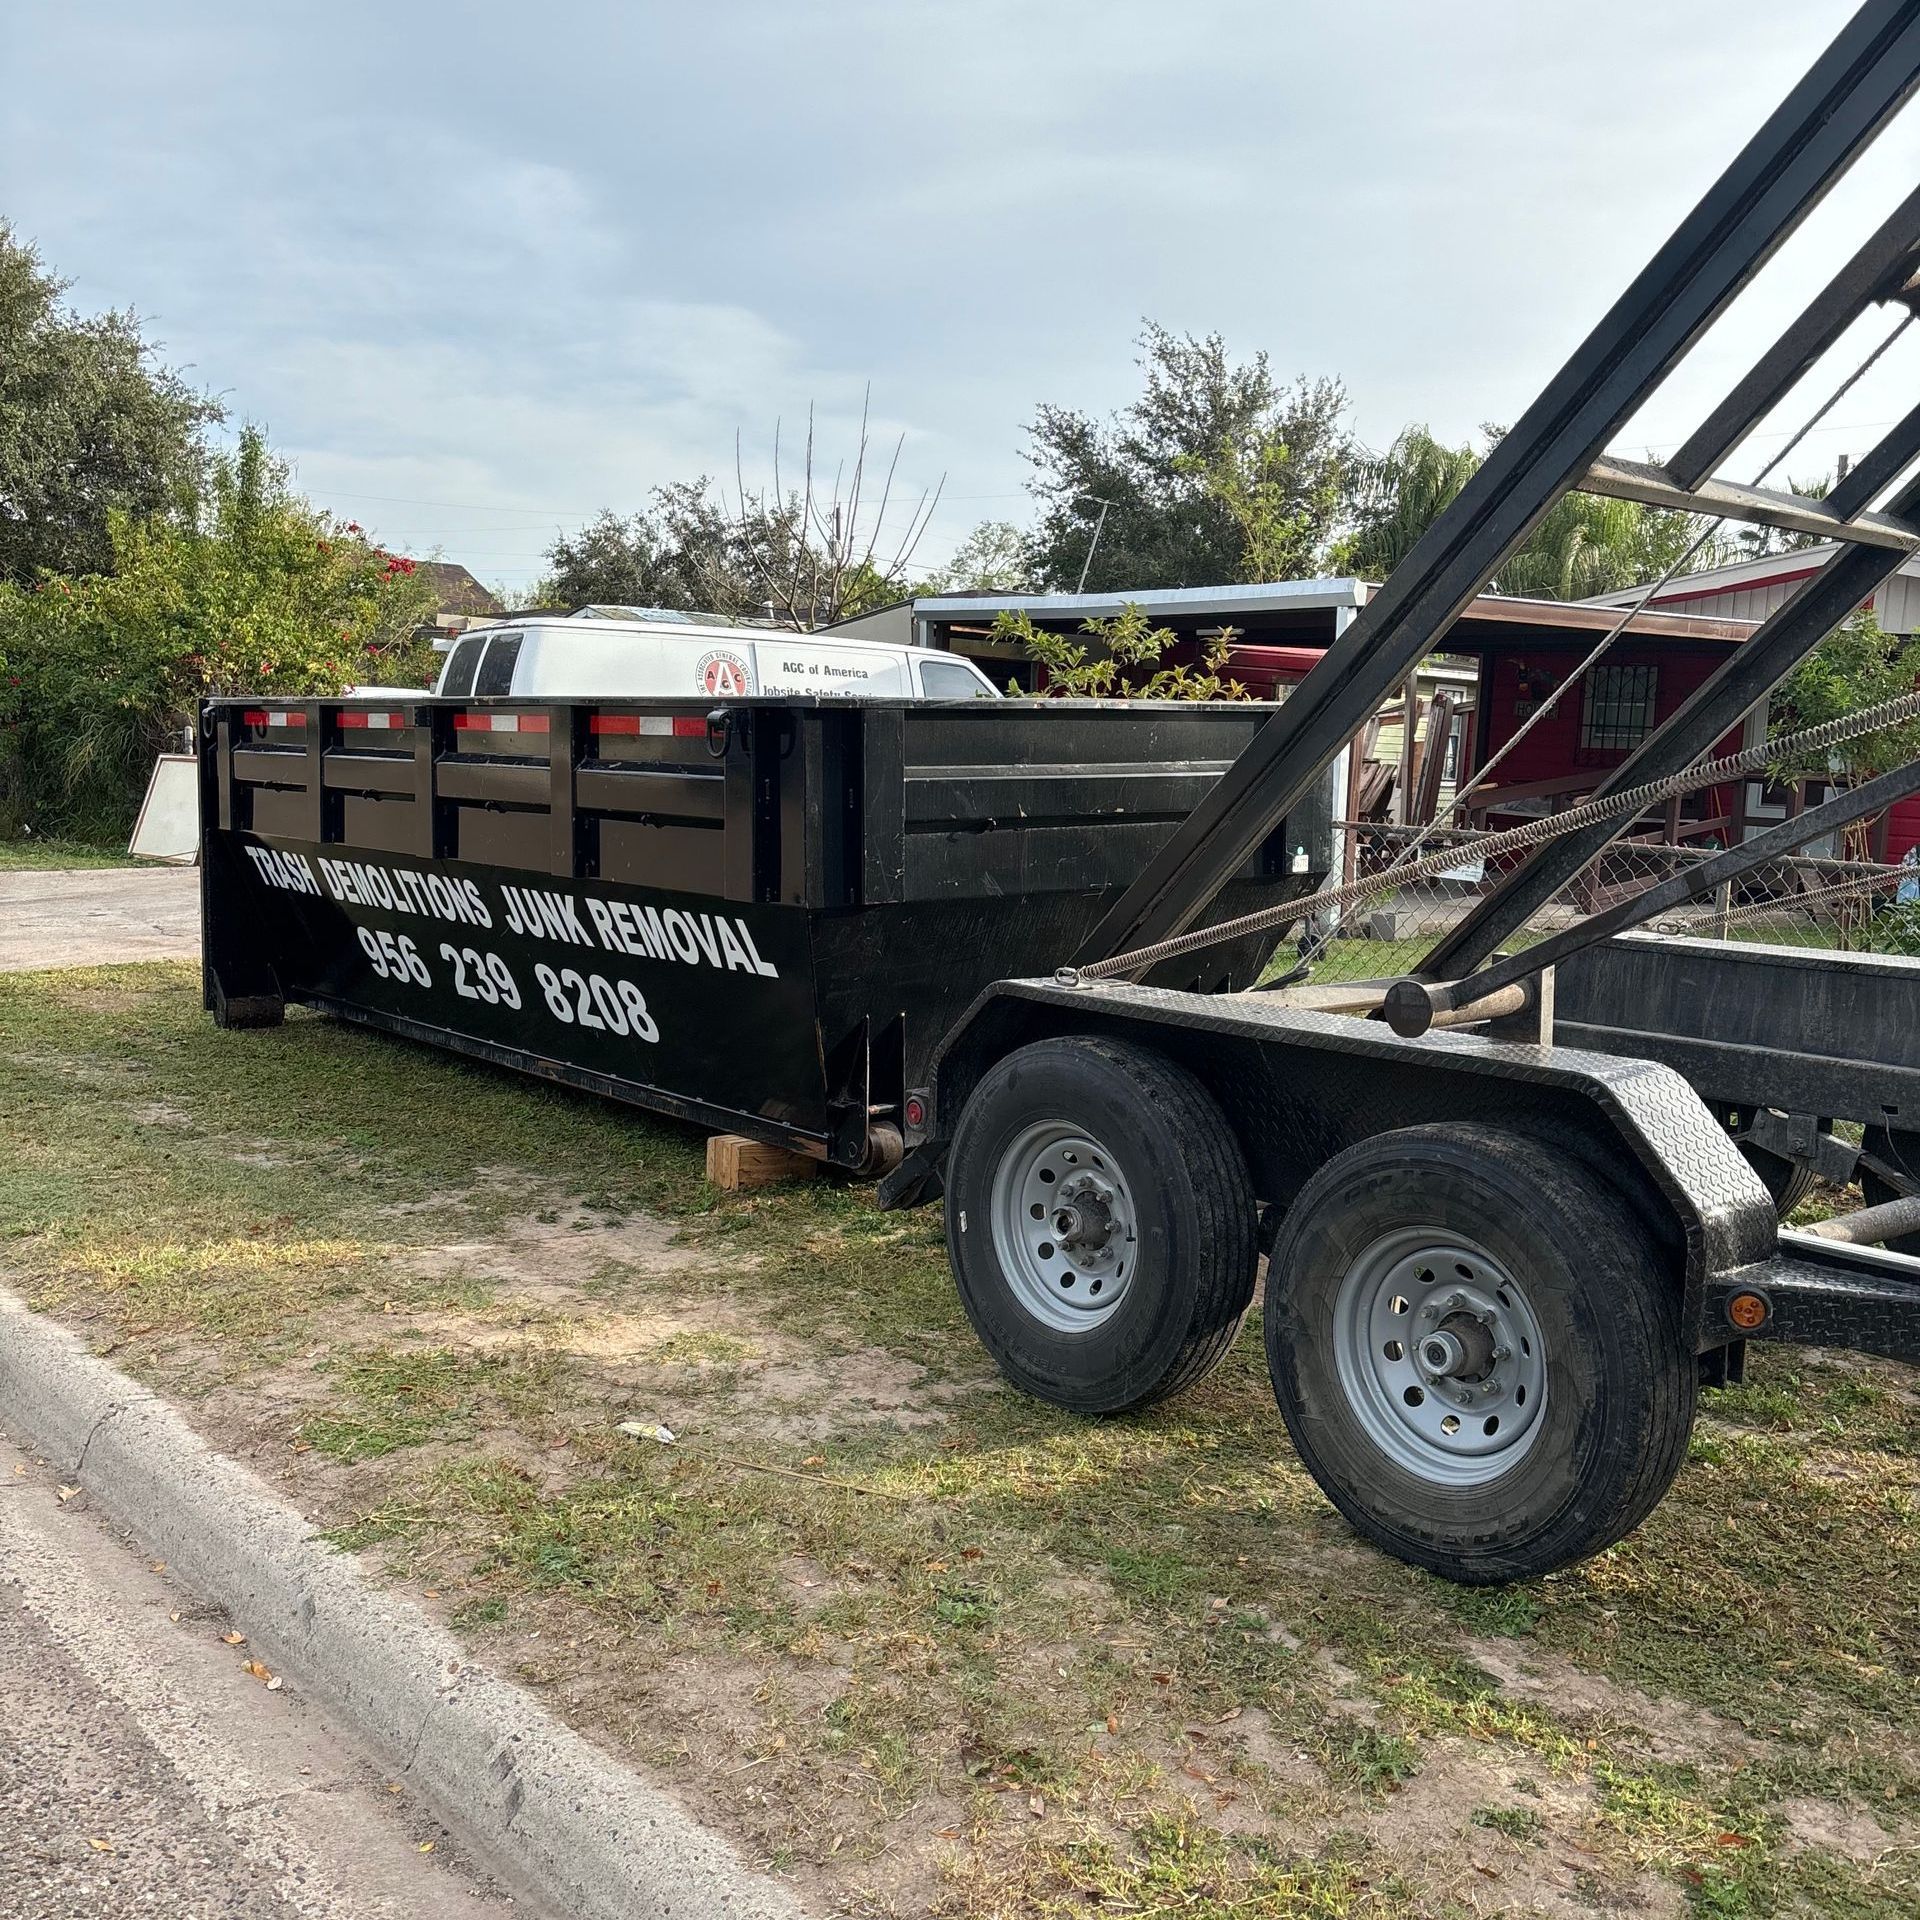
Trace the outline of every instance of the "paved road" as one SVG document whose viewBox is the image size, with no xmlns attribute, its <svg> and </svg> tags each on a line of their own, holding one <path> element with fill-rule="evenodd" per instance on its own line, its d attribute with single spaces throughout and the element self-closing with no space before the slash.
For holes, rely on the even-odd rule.
<svg viewBox="0 0 1920 1920">
<path fill-rule="evenodd" d="M 251 1649 L 224 1643 L 225 1620 L 206 1612 L 86 1510 L 84 1492 L 62 1502 L 54 1475 L 0 1439 L 0 1920 L 511 1920 L 535 1910 L 507 1899 L 460 1859 L 456 1840 L 352 1750 L 289 1685 L 273 1691 L 243 1669 Z"/>
<path fill-rule="evenodd" d="M 198 959 L 200 951 L 199 874 L 197 868 L 157 868 L 0 872 L 0 972 L 168 958 Z"/>
</svg>

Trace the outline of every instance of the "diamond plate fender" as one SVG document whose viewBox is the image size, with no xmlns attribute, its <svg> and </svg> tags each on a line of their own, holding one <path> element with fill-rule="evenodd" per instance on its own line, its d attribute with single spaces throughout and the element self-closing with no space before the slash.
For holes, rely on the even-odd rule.
<svg viewBox="0 0 1920 1920">
<path fill-rule="evenodd" d="M 1777 1224 L 1768 1193 L 1697 1095 L 1675 1071 L 1654 1063 L 1564 1049 L 1502 1043 L 1447 1030 L 1405 1040 L 1378 1023 L 1290 1008 L 1250 996 L 1205 996 L 1115 982 L 1073 986 L 1046 981 L 1004 981 L 987 990 L 949 1034 L 936 1057 L 930 1135 L 945 1142 L 972 1087 L 1002 1055 L 1035 1039 L 1076 1031 L 1131 1038 L 1189 1066 L 1219 1100 L 1243 1145 L 1260 1199 L 1283 1207 L 1326 1159 L 1366 1137 L 1417 1124 L 1473 1121 L 1511 1126 L 1563 1144 L 1624 1191 L 1673 1256 L 1696 1342 L 1704 1348 L 1726 1343 L 1721 1317 L 1702 1325 L 1707 1288 L 1717 1277 L 1774 1254 Z"/>
</svg>

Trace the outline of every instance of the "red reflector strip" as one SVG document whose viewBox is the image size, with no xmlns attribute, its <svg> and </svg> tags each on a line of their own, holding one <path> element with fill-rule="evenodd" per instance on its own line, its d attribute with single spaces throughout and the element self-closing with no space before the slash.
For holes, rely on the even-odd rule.
<svg viewBox="0 0 1920 1920">
<path fill-rule="evenodd" d="M 241 716 L 243 724 L 250 726 L 283 727 L 305 727 L 307 714 L 299 710 L 245 710 Z"/>
<path fill-rule="evenodd" d="M 600 735 L 652 736 L 657 737 L 704 737 L 707 725 L 704 716 L 684 716 L 599 714 L 589 720 L 589 733 Z"/>
<path fill-rule="evenodd" d="M 373 712 L 357 709 L 343 709 L 338 716 L 341 729 L 396 730 L 403 729 L 406 724 L 404 715 L 396 712 Z"/>
<path fill-rule="evenodd" d="M 494 714 L 469 712 L 454 714 L 453 724 L 456 731 L 475 731 L 499 733 L 545 733 L 549 731 L 549 717 L 541 714 Z"/>
</svg>

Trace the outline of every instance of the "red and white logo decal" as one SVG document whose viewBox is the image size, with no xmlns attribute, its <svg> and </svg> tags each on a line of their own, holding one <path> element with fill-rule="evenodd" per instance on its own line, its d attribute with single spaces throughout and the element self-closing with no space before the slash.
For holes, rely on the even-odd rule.
<svg viewBox="0 0 1920 1920">
<path fill-rule="evenodd" d="M 698 663 L 697 674 L 701 691 L 710 696 L 747 696 L 751 691 L 748 665 L 739 654 L 724 650 L 715 650 L 704 655 Z"/>
</svg>

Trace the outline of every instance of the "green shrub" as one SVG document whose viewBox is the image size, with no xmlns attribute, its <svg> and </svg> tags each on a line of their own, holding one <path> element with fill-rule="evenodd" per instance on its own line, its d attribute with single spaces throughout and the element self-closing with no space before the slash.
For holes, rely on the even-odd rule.
<svg viewBox="0 0 1920 1920">
<path fill-rule="evenodd" d="M 156 753 L 179 744 L 200 698 L 209 694 L 331 695 L 356 682 L 426 685 L 434 659 L 418 630 L 433 613 L 433 596 L 412 566 L 299 499 L 257 432 L 248 430 L 234 454 L 215 463 L 206 504 L 195 523 L 112 515 L 113 572 L 73 577 L 44 573 L 31 586 L 0 585 L 0 832 L 101 841 L 126 837 Z"/>
</svg>

